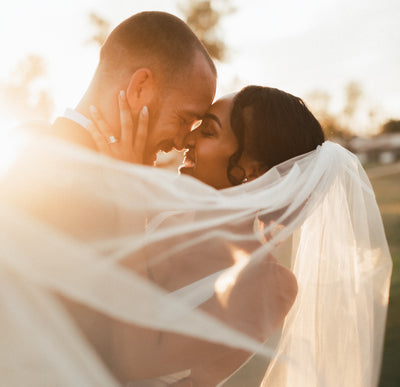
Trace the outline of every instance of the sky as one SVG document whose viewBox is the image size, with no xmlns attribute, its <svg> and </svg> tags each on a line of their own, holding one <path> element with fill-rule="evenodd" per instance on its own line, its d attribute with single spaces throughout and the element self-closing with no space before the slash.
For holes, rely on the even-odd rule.
<svg viewBox="0 0 400 387">
<path fill-rule="evenodd" d="M 231 0 L 237 11 L 224 18 L 219 33 L 229 48 L 229 55 L 225 63 L 216 63 L 219 74 L 217 97 L 248 84 L 258 84 L 279 88 L 303 98 L 306 102 L 309 95 L 316 90 L 324 91 L 331 96 L 330 109 L 339 113 L 343 108 L 344 87 L 350 82 L 358 82 L 363 92 L 357 124 L 359 132 L 363 133 L 390 118 L 400 120 L 400 0 Z M 93 31 L 89 21 L 89 14 L 93 11 L 109 21 L 113 27 L 134 13 L 145 10 L 162 10 L 182 16 L 177 6 L 179 2 L 185 4 L 185 0 L 19 0 L 7 1 L 3 0 L 0 5 L 0 40 L 2 51 L 0 63 L 0 82 L 7 80 L 19 61 L 29 54 L 40 55 L 45 59 L 47 74 L 44 86 L 50 90 L 55 100 L 54 116 L 61 114 L 66 107 L 75 107 L 89 83 L 97 63 L 98 47 L 86 44 Z M 369 114 L 370 109 L 376 112 L 373 126 Z"/>
</svg>

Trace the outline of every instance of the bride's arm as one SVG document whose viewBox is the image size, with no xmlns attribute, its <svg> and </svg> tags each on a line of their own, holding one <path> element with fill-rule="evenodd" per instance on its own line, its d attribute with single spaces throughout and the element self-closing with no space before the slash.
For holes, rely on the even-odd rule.
<svg viewBox="0 0 400 387">
<path fill-rule="evenodd" d="M 214 385 L 228 376 L 242 364 L 251 354 L 245 351 L 173 333 L 155 331 L 115 321 L 112 327 L 110 361 L 114 373 L 123 381 L 151 378 L 187 369 L 192 369 L 192 379 L 199 386 L 207 386 Z M 258 262 L 250 262 L 237 276 L 235 283 L 221 292 L 216 294 L 201 306 L 203 310 L 226 323 L 230 327 L 235 328 L 261 342 L 265 340 L 276 328 L 280 326 L 293 303 L 297 293 L 297 283 L 293 274 L 278 263 L 271 255 Z"/>
</svg>

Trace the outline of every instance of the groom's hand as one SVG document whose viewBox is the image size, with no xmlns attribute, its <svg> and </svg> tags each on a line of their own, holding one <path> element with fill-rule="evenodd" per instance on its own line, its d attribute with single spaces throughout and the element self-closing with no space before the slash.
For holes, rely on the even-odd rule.
<svg viewBox="0 0 400 387">
<path fill-rule="evenodd" d="M 92 123 L 89 125 L 88 129 L 94 141 L 100 152 L 116 159 L 133 163 L 143 164 L 144 158 L 144 152 L 147 138 L 149 117 L 147 106 L 143 107 L 139 115 L 136 130 L 125 92 L 121 91 L 119 95 L 120 120 L 121 124 L 121 135 L 120 139 L 115 138 L 113 131 L 96 107 L 91 106 Z"/>
</svg>

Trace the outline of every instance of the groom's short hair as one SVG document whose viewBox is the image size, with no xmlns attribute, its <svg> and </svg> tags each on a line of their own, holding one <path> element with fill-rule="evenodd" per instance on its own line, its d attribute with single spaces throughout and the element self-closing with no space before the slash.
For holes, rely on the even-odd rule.
<svg viewBox="0 0 400 387">
<path fill-rule="evenodd" d="M 102 47 L 100 54 L 100 65 L 103 65 L 107 72 L 117 70 L 122 71 L 126 70 L 131 72 L 141 67 L 148 67 L 153 70 L 161 71 L 161 76 L 166 80 L 175 80 L 180 76 L 186 76 L 186 71 L 191 68 L 195 53 L 200 52 L 208 62 L 212 71 L 216 76 L 216 68 L 206 49 L 198 38 L 184 21 L 173 15 L 163 12 L 154 11 L 135 14 L 121 23 L 112 31 Z"/>
</svg>

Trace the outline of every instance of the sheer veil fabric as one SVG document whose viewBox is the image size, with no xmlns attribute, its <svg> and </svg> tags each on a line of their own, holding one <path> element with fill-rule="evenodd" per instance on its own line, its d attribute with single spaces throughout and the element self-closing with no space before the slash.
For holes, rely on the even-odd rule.
<svg viewBox="0 0 400 387">
<path fill-rule="evenodd" d="M 113 319 L 151 329 L 176 333 L 265 355 L 265 375 L 261 386 L 290 387 L 337 386 L 374 387 L 378 382 L 392 263 L 375 197 L 367 177 L 356 157 L 337 144 L 326 142 L 314 151 L 283 163 L 252 182 L 221 191 L 216 190 L 194 179 L 155 168 L 131 165 L 45 137 L 33 136 L 26 132 L 17 132 L 1 144 L 0 159 L 0 239 L 0 295 L 1 301 L 0 372 L 3 385 L 66 386 L 115 386 L 119 384 L 77 326 L 60 299 L 67 298 Z M 213 297 L 220 297 L 222 309 L 227 288 L 232 293 L 243 272 L 268 256 L 292 272 L 297 280 L 298 291 L 294 303 L 279 327 L 273 321 L 267 330 L 268 334 L 279 328 L 281 333 L 277 346 L 262 345 L 252 333 L 254 321 L 250 318 L 239 321 L 217 318 L 201 306 Z M 275 289 L 263 297 L 266 303 L 285 299 L 285 284 L 272 282 Z M 245 289 L 243 294 L 251 304 L 256 297 Z"/>
</svg>

